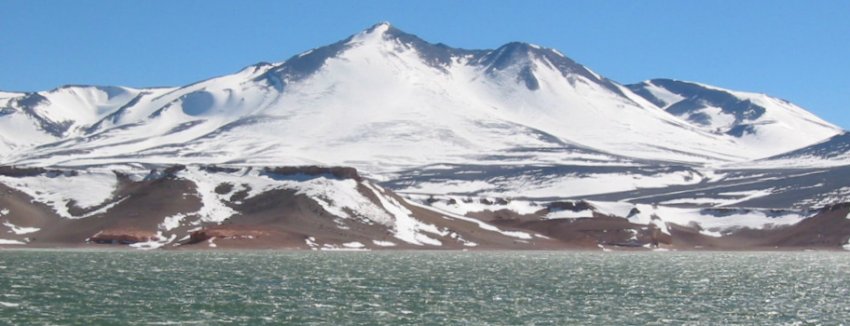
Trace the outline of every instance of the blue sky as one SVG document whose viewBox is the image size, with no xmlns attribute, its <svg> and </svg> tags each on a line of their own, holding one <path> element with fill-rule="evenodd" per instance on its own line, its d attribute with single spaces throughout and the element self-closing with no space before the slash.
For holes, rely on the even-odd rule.
<svg viewBox="0 0 850 326">
<path fill-rule="evenodd" d="M 232 72 L 259 61 L 280 61 L 305 50 L 340 40 L 379 21 L 388 21 L 400 29 L 431 41 L 466 48 L 494 48 L 511 41 L 524 41 L 558 49 L 575 60 L 612 79 L 626 83 L 661 77 L 698 81 L 732 89 L 763 92 L 795 102 L 847 129 L 850 123 L 850 1 L 781 1 L 777 0 L 715 1 L 491 1 L 474 0 L 452 1 L 212 1 L 90 1 L 0 0 L 0 90 L 46 90 L 66 84 L 122 85 L 139 87 L 180 85 Z"/>
</svg>

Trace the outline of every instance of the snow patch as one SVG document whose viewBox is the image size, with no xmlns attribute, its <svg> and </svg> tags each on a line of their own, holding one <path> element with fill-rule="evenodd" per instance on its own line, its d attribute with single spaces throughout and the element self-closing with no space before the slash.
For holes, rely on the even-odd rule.
<svg viewBox="0 0 850 326">
<path fill-rule="evenodd" d="M 312 236 L 305 239 L 305 244 L 313 250 L 318 250 L 319 245 L 318 244 L 316 241 L 315 237 L 312 237 Z"/>
<path fill-rule="evenodd" d="M 358 184 L 355 180 L 348 179 L 340 180 L 321 177 L 294 184 L 290 183 L 288 186 L 298 190 L 298 194 L 304 194 L 308 196 L 318 203 L 323 209 L 336 216 L 344 218 L 356 218 L 369 223 L 376 223 L 387 226 L 393 225 L 392 218 L 357 190 Z"/>
<path fill-rule="evenodd" d="M 181 222 L 188 216 L 182 213 L 179 213 L 174 215 L 165 217 L 163 221 L 158 228 L 163 231 L 170 231 L 180 226 Z"/>
<path fill-rule="evenodd" d="M 554 212 L 548 213 L 543 219 L 566 219 L 587 218 L 593 218 L 593 211 L 591 210 L 574 211 L 568 210 L 559 210 Z"/>
<path fill-rule="evenodd" d="M 0 245 L 24 245 L 27 243 L 16 240 L 0 239 Z"/>
<path fill-rule="evenodd" d="M 709 236 L 722 236 L 720 232 L 744 228 L 755 229 L 762 229 L 775 226 L 786 226 L 798 223 L 808 217 L 800 213 L 788 212 L 781 215 L 769 215 L 767 211 L 753 210 L 734 210 L 726 213 L 722 216 L 716 216 L 700 208 L 677 208 L 665 206 L 656 206 L 640 204 L 636 205 L 640 213 L 630 219 L 642 224 L 648 224 L 651 220 L 651 216 L 656 216 L 660 223 L 671 223 L 684 226 L 696 225 L 703 229 L 702 233 Z"/>
<path fill-rule="evenodd" d="M 73 219 L 82 218 L 87 216 L 74 216 L 69 211 L 68 204 L 72 202 L 79 208 L 89 208 L 102 204 L 112 197 L 113 192 L 117 186 L 117 178 L 111 171 L 99 169 L 91 169 L 84 171 L 80 171 L 76 176 L 64 173 L 50 173 L 36 176 L 18 177 L 0 176 L 0 182 L 26 194 L 38 202 L 48 205 L 59 215 L 65 218 Z M 81 185 L 85 185 L 83 189 L 81 189 Z"/>
<path fill-rule="evenodd" d="M 393 247 L 397 245 L 394 242 L 377 240 L 376 240 L 371 241 L 376 245 L 382 247 Z"/>
<path fill-rule="evenodd" d="M 343 243 L 342 246 L 348 248 L 356 248 L 354 249 L 361 248 L 365 248 L 365 245 L 359 242 L 346 242 L 348 243 Z"/>
<path fill-rule="evenodd" d="M 237 212 L 223 203 L 224 197 L 215 192 L 216 188 L 220 183 L 216 175 L 204 171 L 199 167 L 192 166 L 187 168 L 179 173 L 178 176 L 185 178 L 195 183 L 197 194 L 200 198 L 202 205 L 200 209 L 197 213 L 200 217 L 201 221 L 206 222 L 220 223 L 230 217 L 239 214 Z"/>
<path fill-rule="evenodd" d="M 504 209 L 512 211 L 522 215 L 535 213 L 543 208 L 534 201 L 518 200 L 513 200 L 490 197 L 440 196 L 437 200 L 430 203 L 430 206 L 459 215 L 465 215 L 473 212 L 496 211 Z M 420 195 L 408 195 L 409 201 L 415 201 L 421 203 L 428 201 L 433 197 Z"/>
<path fill-rule="evenodd" d="M 412 244 L 419 245 L 425 244 L 435 246 L 441 246 L 442 242 L 426 235 L 419 231 L 423 231 L 443 236 L 445 232 L 441 231 L 434 225 L 423 223 L 410 216 L 412 212 L 403 206 L 393 198 L 384 194 L 378 186 L 374 186 L 368 183 L 363 184 L 374 193 L 380 202 L 382 207 L 395 217 L 394 221 L 395 223 L 394 227 L 395 237 L 401 240 Z"/>
<path fill-rule="evenodd" d="M 368 251 L 370 250 L 358 242 L 350 242 L 339 246 L 332 244 L 325 244 L 318 250 L 325 251 Z M 363 247 L 356 246 L 358 244 Z M 346 244 L 349 245 L 350 246 L 346 246 Z"/>
<path fill-rule="evenodd" d="M 40 228 L 30 227 L 20 227 L 15 225 L 8 221 L 7 221 L 2 224 L 10 229 L 10 233 L 13 233 L 17 235 L 27 234 L 36 232 L 40 230 Z"/>
<path fill-rule="evenodd" d="M 505 231 L 493 225 L 477 219 L 464 216 L 457 214 L 435 207 L 428 206 L 412 201 L 406 201 L 408 204 L 436 212 L 444 216 L 468 222 L 477 224 L 479 228 L 489 231 L 499 233 L 503 235 L 529 241 L 533 237 L 528 233 L 520 231 Z"/>
<path fill-rule="evenodd" d="M 710 231 L 703 229 L 699 231 L 699 233 L 706 236 L 718 238 L 723 236 L 723 234 L 717 231 Z"/>
</svg>

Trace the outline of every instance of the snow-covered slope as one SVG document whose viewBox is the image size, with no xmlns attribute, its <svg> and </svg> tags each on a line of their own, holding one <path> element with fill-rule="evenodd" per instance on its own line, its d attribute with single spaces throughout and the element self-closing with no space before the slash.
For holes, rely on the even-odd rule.
<svg viewBox="0 0 850 326">
<path fill-rule="evenodd" d="M 809 112 L 787 101 L 761 94 L 732 91 L 702 84 L 666 79 L 656 79 L 628 86 L 633 91 L 672 114 L 683 118 L 709 132 L 732 136 L 740 145 L 749 149 L 755 157 L 764 157 L 778 154 L 818 142 L 841 133 L 841 129 L 821 119 Z"/>
<path fill-rule="evenodd" d="M 25 93 L 0 91 L 0 107 L 4 107 L 8 105 L 9 101 L 23 96 L 26 95 Z"/>
<path fill-rule="evenodd" d="M 163 92 L 168 89 L 150 89 L 140 90 L 123 87 L 101 86 L 65 86 L 49 91 L 30 93 L 0 93 L 0 147 L 0 155 L 5 156 L 28 150 L 34 146 L 46 144 L 91 133 L 103 124 L 104 120 L 119 114 L 124 110 L 139 103 L 140 98 Z"/>
<path fill-rule="evenodd" d="M 766 159 L 753 162 L 738 164 L 742 166 L 767 167 L 798 168 L 807 167 L 825 167 L 850 165 L 850 132 L 845 132 L 819 143 Z"/>
<path fill-rule="evenodd" d="M 6 108 L 20 114 L 7 115 L 8 124 L 26 131 L 2 134 L 9 144 L 3 150 L 4 163 L 47 166 L 137 162 L 163 163 L 304 164 L 351 165 L 373 173 L 440 162 L 459 163 L 622 162 L 637 159 L 695 162 L 737 162 L 762 157 L 785 147 L 797 148 L 821 139 L 807 125 L 793 124 L 783 127 L 786 132 L 798 130 L 810 135 L 787 141 L 783 133 L 759 130 L 756 139 L 727 133 L 714 133 L 670 113 L 633 91 L 595 73 L 553 50 L 526 43 L 510 43 L 493 50 L 463 50 L 427 42 L 382 23 L 337 43 L 308 51 L 281 63 L 254 65 L 232 74 L 173 89 L 136 90 L 118 87 L 66 87 L 48 92 L 34 93 L 9 101 Z M 23 141 L 13 135 L 27 135 Z M 822 129 L 834 128 L 825 123 Z"/>
<path fill-rule="evenodd" d="M 431 43 L 382 23 L 330 45 L 313 49 L 279 63 L 258 63 L 231 74 L 176 88 L 134 89 L 123 87 L 68 86 L 39 93 L 0 93 L 0 165 L 71 167 L 124 164 L 215 164 L 237 166 L 326 165 L 353 166 L 371 178 L 404 192 L 441 194 L 466 193 L 544 198 L 584 196 L 692 185 L 714 181 L 718 164 L 767 164 L 756 160 L 814 144 L 839 133 L 839 129 L 792 104 L 762 95 L 729 91 L 705 85 L 666 80 L 655 80 L 626 87 L 599 75 L 555 50 L 515 41 L 493 50 L 465 50 Z M 441 172 L 432 167 L 451 166 Z"/>
</svg>

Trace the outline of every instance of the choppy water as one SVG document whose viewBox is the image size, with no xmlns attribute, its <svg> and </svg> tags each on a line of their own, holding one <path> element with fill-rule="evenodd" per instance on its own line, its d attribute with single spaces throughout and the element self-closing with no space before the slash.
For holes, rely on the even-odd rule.
<svg viewBox="0 0 850 326">
<path fill-rule="evenodd" d="M 838 324 L 850 319 L 850 254 L 836 253 L 602 253 L 504 252 L 479 253 L 425 252 L 334 253 L 320 252 L 122 252 L 46 251 L 0 251 L 0 325 L 11 324 L 147 325 L 170 324 L 466 324 L 542 325 L 587 324 L 623 325 L 636 324 Z"/>
</svg>

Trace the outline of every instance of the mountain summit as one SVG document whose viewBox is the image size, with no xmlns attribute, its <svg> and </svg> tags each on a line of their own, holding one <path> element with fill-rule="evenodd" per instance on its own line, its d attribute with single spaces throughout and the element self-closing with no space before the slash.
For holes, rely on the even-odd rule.
<svg viewBox="0 0 850 326">
<path fill-rule="evenodd" d="M 705 164 L 746 161 L 777 155 L 822 141 L 843 131 L 790 103 L 766 96 L 730 91 L 699 84 L 658 79 L 627 87 L 607 79 L 554 50 L 516 41 L 491 50 L 466 50 L 430 43 L 384 22 L 335 43 L 302 53 L 282 62 L 257 64 L 235 73 L 176 88 L 144 89 L 69 86 L 50 91 L 24 94 L 3 93 L 0 121 L 0 156 L 5 164 L 52 166 L 69 166 L 143 161 L 154 163 L 217 163 L 264 164 L 268 162 L 353 165 L 371 171 L 411 167 L 439 162 L 468 163 L 492 161 L 492 157 L 523 152 L 523 161 L 536 162 L 583 159 L 590 155 L 601 161 L 651 160 Z"/>
</svg>

